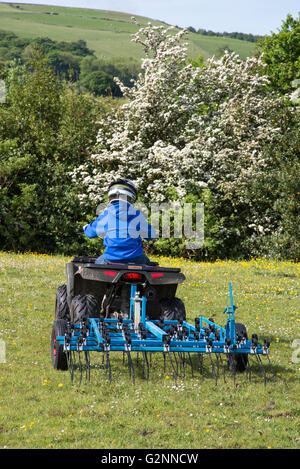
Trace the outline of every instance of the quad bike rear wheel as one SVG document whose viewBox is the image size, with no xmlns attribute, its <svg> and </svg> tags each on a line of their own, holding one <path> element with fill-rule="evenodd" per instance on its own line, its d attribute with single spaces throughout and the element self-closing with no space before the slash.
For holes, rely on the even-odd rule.
<svg viewBox="0 0 300 469">
<path fill-rule="evenodd" d="M 99 318 L 100 308 L 98 299 L 95 296 L 87 294 L 89 295 L 78 295 L 73 298 L 71 305 L 70 316 L 71 314 L 71 319 L 76 325 L 82 322 L 86 322 L 90 318 Z"/>
<path fill-rule="evenodd" d="M 229 367 L 235 367 L 235 370 L 242 373 L 246 370 L 248 362 L 248 354 L 236 353 L 238 354 L 230 354 L 229 357 Z M 235 328 L 237 337 L 248 339 L 247 329 L 246 328 L 244 324 L 240 323 L 235 323 Z"/>
<path fill-rule="evenodd" d="M 64 352 L 63 347 L 56 339 L 59 336 L 64 336 L 66 332 L 67 323 L 64 319 L 58 319 L 54 321 L 52 332 L 51 343 L 51 356 L 53 367 L 58 370 L 68 370 L 68 362 L 66 352 Z"/>
<path fill-rule="evenodd" d="M 56 296 L 55 313 L 55 319 L 62 319 L 66 321 L 70 321 L 70 313 L 69 306 L 67 300 L 67 289 L 66 285 L 61 285 L 57 290 Z"/>
<path fill-rule="evenodd" d="M 161 318 L 164 320 L 170 320 L 185 321 L 186 319 L 186 312 L 184 304 L 181 299 L 180 299 L 176 297 L 169 297 L 165 298 L 160 301 L 161 307 Z"/>
</svg>

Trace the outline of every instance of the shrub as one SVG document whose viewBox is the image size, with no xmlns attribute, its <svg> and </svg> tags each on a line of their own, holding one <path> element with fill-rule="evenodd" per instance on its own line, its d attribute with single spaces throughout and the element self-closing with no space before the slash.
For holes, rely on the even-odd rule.
<svg viewBox="0 0 300 469">
<path fill-rule="evenodd" d="M 15 66 L 6 73 L 7 96 L 5 104 L 0 105 L 0 225 L 0 241 L 2 249 L 27 250 L 42 252 L 71 252 L 79 249 L 79 245 L 83 243 L 75 234 L 79 223 L 85 221 L 87 214 L 83 213 L 78 203 L 77 195 L 68 172 L 76 165 L 83 163 L 95 143 L 98 129 L 96 119 L 103 110 L 102 105 L 86 94 L 79 94 L 75 86 L 62 84 L 40 52 L 36 52 L 31 61 L 31 71 L 22 66 Z"/>
<path fill-rule="evenodd" d="M 103 184 L 103 180 L 109 183 L 113 178 L 125 176 L 136 181 L 142 201 L 146 203 L 174 200 L 184 201 L 190 195 L 201 202 L 204 189 L 209 189 L 210 203 L 206 200 L 205 215 L 214 221 L 212 229 L 207 235 L 210 255 L 216 254 L 221 257 L 251 256 L 251 239 L 261 232 L 270 233 L 277 227 L 277 217 L 270 217 L 274 204 L 274 198 L 267 195 L 266 189 L 262 198 L 255 190 L 257 183 L 274 170 L 273 157 L 264 149 L 276 146 L 282 139 L 287 129 L 286 118 L 296 112 L 290 109 L 285 100 L 269 89 L 269 79 L 264 73 L 264 64 L 258 56 L 244 61 L 234 54 L 226 52 L 219 60 L 212 58 L 199 66 L 187 62 L 186 46 L 181 40 L 185 32 L 170 34 L 170 28 L 149 25 L 134 36 L 134 40 L 143 46 L 145 54 L 142 64 L 142 73 L 130 89 L 116 79 L 126 100 L 117 113 L 107 116 L 101 121 L 96 152 L 74 171 L 74 179 L 80 184 L 82 205 L 102 202 L 108 186 Z M 172 242 L 169 247 L 172 252 L 183 252 L 179 241 Z M 167 249 L 168 244 L 165 240 L 155 243 L 158 249 Z"/>
</svg>

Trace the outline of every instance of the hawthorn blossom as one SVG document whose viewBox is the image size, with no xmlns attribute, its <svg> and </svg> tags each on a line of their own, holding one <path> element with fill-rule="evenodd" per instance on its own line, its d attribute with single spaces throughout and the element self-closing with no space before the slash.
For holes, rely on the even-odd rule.
<svg viewBox="0 0 300 469">
<path fill-rule="evenodd" d="M 92 202 L 96 204 L 103 201 L 109 182 L 118 177 L 125 177 L 134 180 L 144 201 L 151 203 L 167 201 L 174 197 L 183 200 L 189 193 L 200 194 L 204 187 L 208 187 L 214 195 L 217 204 L 228 199 L 234 208 L 244 204 L 250 204 L 248 187 L 249 183 L 265 171 L 269 163 L 265 158 L 263 150 L 265 145 L 276 141 L 281 132 L 278 118 L 283 100 L 268 90 L 269 79 L 262 72 L 264 65 L 260 57 L 252 57 L 242 60 L 234 53 L 225 52 L 224 56 L 218 59 L 212 57 L 203 66 L 195 67 L 187 61 L 187 44 L 182 40 L 187 31 L 182 30 L 177 33 L 171 28 L 149 25 L 141 29 L 132 38 L 144 48 L 145 56 L 141 64 L 142 72 L 130 88 L 125 86 L 116 78 L 118 84 L 127 100 L 117 112 L 104 118 L 98 135 L 96 151 L 86 162 L 74 171 L 73 180 L 79 182 L 82 189 L 80 199 L 83 204 Z M 254 220 L 255 225 L 263 226 L 263 220 Z"/>
</svg>

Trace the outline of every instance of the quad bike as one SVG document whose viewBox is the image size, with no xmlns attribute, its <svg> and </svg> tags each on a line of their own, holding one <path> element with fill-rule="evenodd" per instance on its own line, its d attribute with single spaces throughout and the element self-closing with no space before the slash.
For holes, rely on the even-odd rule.
<svg viewBox="0 0 300 469">
<path fill-rule="evenodd" d="M 55 310 L 55 320 L 71 321 L 75 324 L 79 324 L 90 318 L 100 318 L 100 311 L 106 318 L 119 317 L 128 319 L 130 312 L 130 301 L 131 285 L 137 284 L 137 293 L 147 298 L 146 315 L 151 319 L 157 319 L 162 318 L 172 320 L 186 320 L 186 314 L 184 304 L 180 299 L 175 297 L 177 285 L 186 280 L 179 268 L 168 268 L 160 267 L 154 262 L 149 266 L 139 266 L 132 264 L 113 264 L 103 265 L 95 264 L 95 258 L 90 257 L 82 258 L 75 258 L 66 265 L 66 284 L 59 287 L 57 291 Z"/>
<path fill-rule="evenodd" d="M 194 325 L 186 322 L 186 313 L 184 303 L 176 295 L 177 286 L 185 281 L 185 277 L 179 268 L 162 267 L 153 262 L 150 266 L 125 263 L 95 264 L 95 257 L 76 257 L 66 265 L 66 284 L 59 287 L 56 294 L 55 319 L 52 330 L 51 349 L 52 363 L 55 369 L 70 371 L 72 383 L 75 369 L 80 368 L 80 383 L 83 369 L 81 358 L 82 353 L 85 360 L 86 377 L 90 376 L 91 363 L 90 352 L 102 352 L 111 381 L 110 352 L 121 352 L 128 357 L 129 372 L 135 382 L 134 367 L 131 352 L 141 353 L 143 357 L 143 368 L 147 369 L 147 380 L 149 376 L 150 365 L 148 359 L 153 353 L 162 352 L 164 360 L 164 369 L 168 357 L 176 380 L 179 375 L 179 365 L 184 374 L 186 362 L 190 365 L 193 376 L 194 366 L 191 353 L 198 355 L 200 373 L 203 369 L 203 356 L 208 353 L 215 382 L 217 382 L 219 368 L 222 367 L 225 382 L 225 369 L 222 358 L 224 354 L 235 381 L 235 371 L 245 372 L 250 377 L 249 355 L 255 357 L 262 371 L 266 384 L 266 374 L 260 357 L 266 355 L 275 381 L 275 377 L 269 358 L 269 340 L 265 340 L 264 345 L 259 345 L 256 333 L 249 341 L 247 330 L 243 324 L 235 322 L 234 318 L 236 307 L 233 303 L 231 284 L 229 284 L 230 304 L 223 312 L 228 314 L 225 327 L 218 326 L 212 319 L 206 319 L 202 316 L 196 317 Z M 212 355 L 216 357 L 217 363 L 213 364 Z M 74 354 L 78 352 L 78 362 Z"/>
</svg>

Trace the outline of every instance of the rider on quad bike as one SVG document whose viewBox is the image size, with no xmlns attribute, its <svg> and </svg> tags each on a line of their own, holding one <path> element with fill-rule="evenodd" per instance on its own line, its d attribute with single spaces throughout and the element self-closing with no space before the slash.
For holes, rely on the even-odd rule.
<svg viewBox="0 0 300 469">
<path fill-rule="evenodd" d="M 99 318 L 101 314 L 108 318 L 129 318 L 131 313 L 130 306 L 132 287 L 135 286 L 137 294 L 146 298 L 146 316 L 151 319 L 185 320 L 186 314 L 183 302 L 175 296 L 178 285 L 184 282 L 185 278 L 178 267 L 165 267 L 159 266 L 158 262 L 151 262 L 143 252 L 142 239 L 150 240 L 158 238 L 154 229 L 146 220 L 140 211 L 132 205 L 137 199 L 137 191 L 133 182 L 126 179 L 118 179 L 110 184 L 108 192 L 109 204 L 103 212 L 92 222 L 84 226 L 78 233 L 83 232 L 89 238 L 104 236 L 105 252 L 99 257 L 90 256 L 80 257 L 75 257 L 66 264 L 66 284 L 60 286 L 57 290 L 55 316 L 57 320 L 71 321 L 75 324 L 83 323 L 89 318 Z"/>
<path fill-rule="evenodd" d="M 154 229 L 146 220 L 143 214 L 133 206 L 137 198 L 137 190 L 133 182 L 127 179 L 120 178 L 113 182 L 109 186 L 108 192 L 109 206 L 92 222 L 84 226 L 84 234 L 89 238 L 104 236 L 104 245 L 106 249 L 102 255 L 96 259 L 95 264 L 124 263 L 150 265 L 150 261 L 143 250 L 142 239 L 151 240 L 158 237 Z"/>
</svg>

